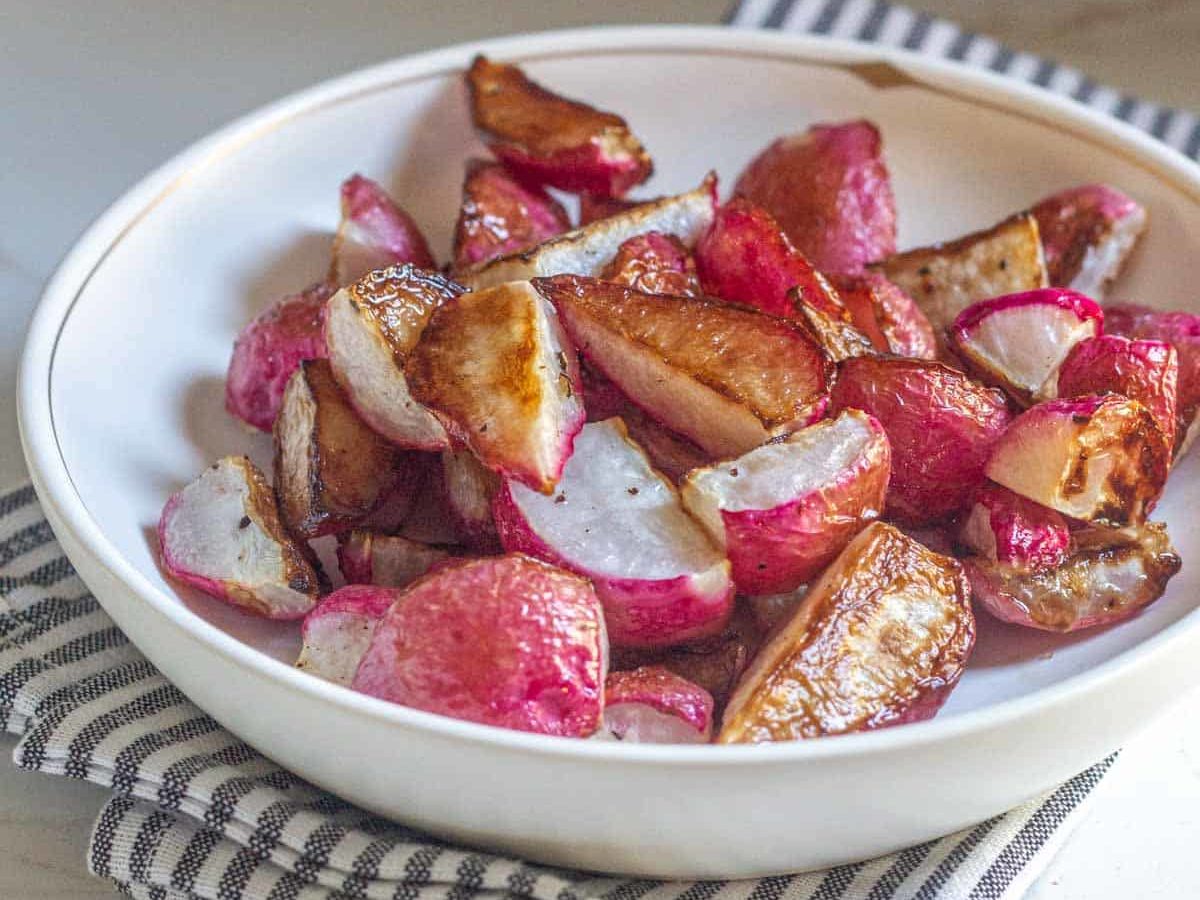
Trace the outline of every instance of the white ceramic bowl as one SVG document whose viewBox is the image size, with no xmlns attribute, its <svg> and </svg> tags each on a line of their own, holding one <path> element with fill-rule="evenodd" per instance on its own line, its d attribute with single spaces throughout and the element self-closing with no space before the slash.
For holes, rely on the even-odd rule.
<svg viewBox="0 0 1200 900">
<path fill-rule="evenodd" d="M 264 303 L 317 279 L 325 269 L 339 181 L 355 169 L 384 180 L 445 253 L 456 208 L 463 160 L 475 151 L 458 72 L 477 51 L 522 61 L 537 79 L 625 115 L 654 154 L 659 170 L 648 193 L 684 190 L 715 166 L 729 183 L 752 153 L 778 134 L 820 120 L 866 116 L 881 125 L 898 200 L 902 246 L 922 243 L 985 226 L 1054 189 L 1081 181 L 1110 180 L 1146 202 L 1152 229 L 1121 290 L 1157 306 L 1194 303 L 1200 245 L 1200 168 L 1128 127 L 1046 94 L 975 71 L 861 45 L 710 28 L 586 30 L 508 39 L 429 53 L 349 75 L 283 100 L 200 142 L 134 187 L 85 234 L 50 282 L 32 326 L 21 372 L 20 414 L 26 454 L 45 510 L 70 557 L 110 614 L 155 664 L 219 721 L 288 768 L 365 807 L 454 839 L 515 851 L 537 860 L 607 871 L 674 877 L 736 877 L 783 872 L 864 858 L 964 827 L 1023 801 L 1096 761 L 1171 700 L 1200 671 L 1200 616 L 1194 611 L 1200 542 L 1187 514 L 1200 503 L 1197 452 L 1174 473 L 1163 511 L 1186 563 L 1165 598 L 1127 624 L 1066 639 L 984 622 L 971 669 L 937 720 L 869 734 L 761 747 L 634 746 L 544 738 L 449 720 L 357 695 L 288 667 L 297 645 L 295 626 L 256 621 L 165 581 L 156 565 L 153 527 L 165 498 L 217 456 L 249 448 L 260 463 L 270 460 L 267 439 L 248 435 L 222 412 L 222 380 L 234 333 Z"/>
</svg>

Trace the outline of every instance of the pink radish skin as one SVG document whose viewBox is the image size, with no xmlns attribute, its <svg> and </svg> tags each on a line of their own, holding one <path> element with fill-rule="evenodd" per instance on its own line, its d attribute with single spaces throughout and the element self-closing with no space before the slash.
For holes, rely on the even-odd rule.
<svg viewBox="0 0 1200 900">
<path fill-rule="evenodd" d="M 339 287 L 351 284 L 372 271 L 407 262 L 421 269 L 434 269 L 436 264 L 425 240 L 414 220 L 396 204 L 376 182 L 357 174 L 344 181 L 341 190 L 342 218 L 334 241 L 331 280 Z"/>
<path fill-rule="evenodd" d="M 1038 223 L 1051 284 L 1069 288 L 1100 299 L 1106 288 L 1118 275 L 1146 227 L 1148 213 L 1139 203 L 1116 189 L 1102 184 L 1091 184 L 1065 190 L 1042 200 L 1031 209 Z"/>
<path fill-rule="evenodd" d="M 1041 289 L 1001 297 L 972 304 L 957 317 L 949 333 L 952 350 L 986 383 L 1002 388 L 1019 403 L 1026 406 L 1055 396 L 1058 367 L 1076 344 L 1102 333 L 1104 316 L 1098 304 L 1082 294 L 1060 289 Z"/>
<path fill-rule="evenodd" d="M 354 690 L 421 710 L 498 727 L 558 736 L 588 737 L 601 726 L 608 652 L 602 608 L 591 586 L 582 578 L 525 556 L 513 555 L 452 563 L 427 576 L 404 591 L 380 621 L 351 683 Z"/>
<path fill-rule="evenodd" d="M 405 587 L 442 564 L 454 558 L 454 554 L 448 549 L 427 544 L 399 535 L 386 535 L 363 530 L 356 530 L 340 536 L 337 552 L 339 568 L 348 583 L 399 588 Z"/>
<path fill-rule="evenodd" d="M 295 666 L 328 681 L 348 686 L 371 640 L 377 623 L 402 593 L 398 590 L 390 588 L 350 584 L 327 596 L 304 619 L 301 631 L 302 649 Z"/>
<path fill-rule="evenodd" d="M 461 205 L 454 240 L 454 268 L 460 270 L 537 245 L 568 230 L 571 224 L 564 209 L 542 189 L 519 181 L 500 163 L 477 159 L 468 160 Z"/>
<path fill-rule="evenodd" d="M 1056 567 L 1066 559 L 1070 543 L 1069 523 L 1061 514 L 998 485 L 988 484 L 982 488 L 964 522 L 960 535 L 961 542 L 975 553 L 994 562 L 1000 562 L 1022 570 L 1039 571 Z"/>
<path fill-rule="evenodd" d="M 619 740 L 637 743 L 707 743 L 711 736 L 714 700 L 706 690 L 661 666 L 646 666 L 636 669 L 609 673 L 605 685 L 604 732 Z"/>
<path fill-rule="evenodd" d="M 1060 368 L 1057 381 L 1058 393 L 1062 398 L 1110 392 L 1117 393 L 1139 402 L 1148 409 L 1172 446 L 1177 442 L 1178 355 L 1172 346 L 1161 341 L 1133 340 L 1117 335 L 1103 335 L 1075 345 Z"/>
<path fill-rule="evenodd" d="M 562 566 L 591 579 L 603 603 L 610 637 L 616 646 L 665 646 L 716 634 L 724 627 L 732 610 L 733 592 L 728 563 L 713 546 L 704 530 L 685 513 L 672 484 L 651 468 L 643 453 L 630 441 L 619 419 L 585 425 L 554 494 L 547 497 L 509 479 L 498 493 L 492 509 L 503 546 Z"/>
<path fill-rule="evenodd" d="M 825 420 L 737 458 L 694 471 L 685 478 L 680 495 L 688 511 L 703 524 L 731 562 L 733 579 L 740 594 L 756 596 L 789 593 L 816 576 L 864 526 L 881 516 L 890 473 L 891 453 L 883 428 L 872 416 L 850 409 L 832 420 Z"/>
</svg>

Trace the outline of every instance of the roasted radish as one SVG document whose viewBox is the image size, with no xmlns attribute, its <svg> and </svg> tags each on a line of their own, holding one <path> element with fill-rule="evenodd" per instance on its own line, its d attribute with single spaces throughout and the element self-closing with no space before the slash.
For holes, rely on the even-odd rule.
<svg viewBox="0 0 1200 900">
<path fill-rule="evenodd" d="M 875 522 L 859 534 L 811 588 L 793 615 L 759 653 L 739 683 L 725 711 L 719 743 L 748 743 L 795 740 L 871 729 L 933 717 L 957 682 L 974 645 L 975 627 L 966 579 L 956 561 L 933 553 L 888 524 Z"/>
<path fill-rule="evenodd" d="M 491 507 L 492 501 L 500 485 L 500 478 L 480 463 L 470 451 L 458 449 L 444 451 L 441 457 L 442 481 L 447 507 L 463 542 L 479 552 L 493 552 L 499 549 L 499 541 L 492 516 Z"/>
<path fill-rule="evenodd" d="M 468 161 L 461 206 L 454 236 L 454 268 L 460 270 L 537 245 L 568 230 L 570 223 L 565 210 L 542 189 L 521 182 L 499 163 L 476 159 Z"/>
<path fill-rule="evenodd" d="M 719 633 L 729 617 L 733 596 L 728 564 L 699 525 L 684 511 L 673 485 L 651 468 L 643 452 L 630 441 L 619 418 L 585 425 L 554 493 L 546 496 L 509 479 L 494 502 L 495 520 L 505 549 L 534 555 L 589 577 L 603 603 L 609 635 L 615 645 L 648 646 L 667 645 Z"/>
<path fill-rule="evenodd" d="M 1056 396 L 1058 369 L 1074 345 L 1102 333 L 1103 311 L 1093 300 L 1072 291 L 1052 288 L 1009 295 L 976 303 L 959 314 L 949 332 L 950 344 L 955 354 L 984 382 L 1001 388 L 1024 407 Z"/>
<path fill-rule="evenodd" d="M 714 701 L 706 690 L 661 666 L 647 666 L 631 670 L 610 672 L 605 683 L 604 732 L 618 740 L 636 743 L 708 743 L 711 734 Z"/>
<path fill-rule="evenodd" d="M 834 277 L 831 281 L 854 326 L 870 339 L 875 349 L 901 356 L 930 359 L 936 358 L 937 341 L 928 319 L 909 295 L 876 271 L 866 271 L 858 275 Z"/>
<path fill-rule="evenodd" d="M 1057 380 L 1058 396 L 1071 397 L 1111 392 L 1120 394 L 1139 402 L 1151 413 L 1171 446 L 1175 445 L 1177 434 L 1178 356 L 1172 345 L 1159 341 L 1133 340 L 1117 335 L 1104 335 L 1075 344 L 1060 367 Z"/>
<path fill-rule="evenodd" d="M 476 57 L 466 75 L 474 124 L 489 147 L 508 167 L 530 181 L 572 192 L 617 197 L 648 178 L 653 170 L 652 160 L 621 117 L 555 94 L 532 81 L 515 65 L 494 62 L 481 55 Z"/>
<path fill-rule="evenodd" d="M 162 565 L 170 576 L 251 613 L 272 619 L 299 619 L 316 604 L 324 580 L 308 547 L 295 540 L 282 525 L 272 490 L 263 474 L 247 457 L 225 457 L 169 499 L 162 512 L 157 529 Z"/>
<path fill-rule="evenodd" d="M 376 625 L 400 595 L 400 591 L 391 588 L 362 585 L 348 585 L 329 595 L 305 616 L 301 630 L 302 648 L 295 666 L 328 681 L 348 686 L 353 679 L 356 670 L 371 641 Z"/>
<path fill-rule="evenodd" d="M 241 330 L 235 342 L 225 384 L 225 407 L 230 414 L 263 431 L 270 431 L 280 408 L 286 384 L 302 360 L 327 357 L 323 328 L 326 302 L 334 291 L 328 284 L 318 283 L 299 294 L 285 297 L 260 314 Z"/>
<path fill-rule="evenodd" d="M 797 301 L 796 306 L 799 320 L 830 359 L 836 363 L 855 356 L 874 355 L 878 353 L 871 339 L 863 331 L 840 315 L 832 315 L 825 310 Z"/>
<path fill-rule="evenodd" d="M 1003 621 L 1049 631 L 1070 631 L 1113 623 L 1129 617 L 1162 595 L 1170 578 L 1180 570 L 1181 562 L 1171 545 L 1164 526 L 1155 522 L 1127 529 L 1090 528 L 1074 531 L 1070 555 L 1056 567 L 1032 571 L 982 557 L 968 557 L 963 564 L 971 582 L 974 599 L 987 611 Z"/>
<path fill-rule="evenodd" d="M 975 554 L 992 562 L 999 562 L 1018 570 L 1039 571 L 1056 567 L 1066 559 L 1070 542 L 1069 524 L 1061 514 L 998 485 L 989 483 L 980 489 L 970 510 L 964 519 L 960 534 L 961 543 Z"/>
<path fill-rule="evenodd" d="M 334 240 L 330 278 L 337 287 L 354 283 L 373 270 L 406 263 L 422 269 L 434 269 L 435 263 L 424 237 L 411 217 L 398 206 L 378 184 L 360 175 L 354 175 L 342 184 L 341 191 L 341 220 Z"/>
<path fill-rule="evenodd" d="M 339 535 L 337 554 L 339 568 L 347 583 L 400 588 L 405 587 L 438 565 L 454 558 L 455 554 L 448 548 L 427 544 L 399 535 L 389 535 L 366 530 L 356 530 Z"/>
<path fill-rule="evenodd" d="M 595 593 L 585 579 L 528 557 L 512 555 L 449 564 L 405 589 L 378 624 L 351 684 L 355 690 L 421 710 L 495 726 L 558 736 L 587 737 L 600 728 L 608 654 L 603 615 Z"/>
<path fill-rule="evenodd" d="M 1117 276 L 1145 228 L 1147 219 L 1146 210 L 1133 199 L 1113 188 L 1102 184 L 1090 184 L 1066 190 L 1041 200 L 1031 211 L 1037 220 L 1051 285 L 1072 289 L 1093 297 L 1101 297 L 1108 286 Z"/>
<path fill-rule="evenodd" d="M 975 490 L 983 481 L 983 471 L 993 446 L 1011 419 L 1001 393 L 984 387 L 957 370 L 933 361 L 863 356 L 843 361 L 831 395 L 830 414 L 856 408 L 872 415 L 880 422 L 891 444 L 891 475 L 886 510 L 910 526 L 937 522 L 965 508 Z"/>
<path fill-rule="evenodd" d="M 332 296 L 327 307 L 326 340 L 334 375 L 363 419 L 380 434 L 400 446 L 428 451 L 448 447 L 450 439 L 435 415 L 412 397 L 403 367 L 435 310 L 460 294 L 463 288 L 437 274 L 404 265 L 372 272 Z"/>
<path fill-rule="evenodd" d="M 629 238 L 619 247 L 616 255 L 599 276 L 603 280 L 619 283 L 646 293 L 698 297 L 700 292 L 694 261 L 682 243 L 676 237 L 658 232 L 649 232 Z"/>
<path fill-rule="evenodd" d="M 639 406 L 672 431 L 683 435 L 713 457 L 736 456 L 766 441 L 773 434 L 798 428 L 816 417 L 833 370 L 830 361 L 802 328 L 787 321 L 718 302 L 699 299 L 647 295 L 615 284 L 585 278 L 562 276 L 533 282 L 555 304 L 570 337 L 587 360 Z"/>
<path fill-rule="evenodd" d="M 789 592 L 808 582 L 832 561 L 857 532 L 881 515 L 890 474 L 890 450 L 884 431 L 877 421 L 857 410 L 847 410 L 832 420 L 826 420 L 739 456 L 690 473 L 683 482 L 681 496 L 686 509 L 701 522 L 729 559 L 739 594 L 766 595 Z"/>
<path fill-rule="evenodd" d="M 1148 410 L 1137 402 L 1114 394 L 1050 401 L 1031 408 L 1014 420 L 997 443 L 985 469 L 988 478 L 1034 501 L 1071 517 L 1117 528 L 1141 524 L 1161 495 L 1169 471 L 1170 446 Z"/>
<path fill-rule="evenodd" d="M 406 363 L 405 374 L 416 400 L 435 410 L 447 429 L 487 467 L 548 494 L 558 478 L 585 417 L 577 357 L 562 333 L 554 307 L 527 282 L 515 282 L 465 294 L 434 313 Z"/>
<path fill-rule="evenodd" d="M 752 160 L 735 184 L 735 195 L 746 197 L 772 214 L 793 243 L 818 269 L 831 273 L 855 273 L 895 252 L 896 210 L 888 172 L 883 160 L 881 134 L 872 123 L 861 120 L 843 123 L 814 125 L 806 132 L 777 139 Z"/>
</svg>

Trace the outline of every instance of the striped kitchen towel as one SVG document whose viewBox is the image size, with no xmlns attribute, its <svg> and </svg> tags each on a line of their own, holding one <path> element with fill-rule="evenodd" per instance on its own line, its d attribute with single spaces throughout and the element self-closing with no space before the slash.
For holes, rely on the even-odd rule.
<svg viewBox="0 0 1200 900">
<path fill-rule="evenodd" d="M 89 593 L 58 546 L 29 486 L 0 496 L 0 719 L 20 740 L 13 755 L 19 767 L 91 781 L 112 790 L 92 833 L 87 864 L 130 896 L 158 900 L 354 900 L 360 899 L 467 900 L 477 896 L 550 900 L 887 900 L 894 898 L 1019 898 L 1065 838 L 1114 758 L 1106 759 L 1046 795 L 970 829 L 872 861 L 816 872 L 744 882 L 664 882 L 603 877 L 530 864 L 519 859 L 453 846 L 376 817 L 318 789 L 263 757 L 197 708 L 135 649 Z"/>
</svg>

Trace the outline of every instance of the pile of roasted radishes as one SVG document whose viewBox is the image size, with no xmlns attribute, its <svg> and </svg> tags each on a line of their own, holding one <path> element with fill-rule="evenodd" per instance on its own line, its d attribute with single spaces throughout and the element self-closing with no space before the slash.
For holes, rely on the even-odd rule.
<svg viewBox="0 0 1200 900">
<path fill-rule="evenodd" d="M 626 193 L 651 175 L 651 159 L 620 117 L 559 96 L 528 80 L 519 68 L 478 57 L 465 76 L 475 125 L 495 158 L 467 164 L 451 262 L 440 270 L 415 223 L 374 183 L 356 175 L 341 186 L 342 213 L 327 279 L 273 305 L 238 335 L 227 381 L 227 411 L 275 438 L 272 481 L 243 456 L 223 459 L 166 502 L 159 525 L 162 565 L 171 576 L 261 617 L 303 620 L 300 668 L 367 694 L 451 717 L 543 734 L 656 742 L 762 742 L 846 733 L 932 717 L 962 675 L 975 641 L 974 607 L 1017 626 L 1062 631 L 1114 623 L 1156 600 L 1181 564 L 1162 525 L 1148 521 L 1174 461 L 1186 450 L 1200 399 L 1200 316 L 1097 303 L 1145 229 L 1145 210 L 1115 189 L 1093 184 L 1054 195 L 986 230 L 935 246 L 896 253 L 896 212 L 878 129 L 864 121 L 819 126 L 775 141 L 746 166 L 727 204 L 718 204 L 715 175 L 681 196 L 631 200 Z M 334 592 L 309 542 L 333 534 L 344 586 Z M 550 192 L 577 195 L 579 227 Z"/>
</svg>

